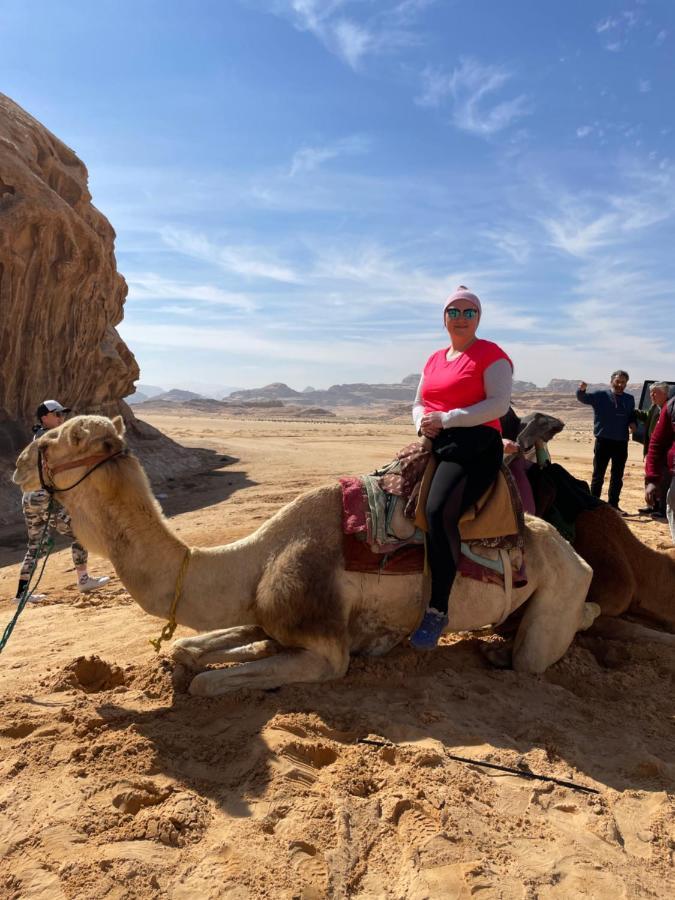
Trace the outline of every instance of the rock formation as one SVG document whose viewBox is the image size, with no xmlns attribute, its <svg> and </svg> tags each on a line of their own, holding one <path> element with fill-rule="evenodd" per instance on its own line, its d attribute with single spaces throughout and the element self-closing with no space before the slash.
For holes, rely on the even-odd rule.
<svg viewBox="0 0 675 900">
<path fill-rule="evenodd" d="M 47 397 L 55 397 L 79 410 L 113 404 L 130 392 L 139 372 L 136 361 L 114 328 L 121 321 L 128 286 L 117 271 L 114 253 L 114 231 L 107 219 L 92 205 L 87 185 L 87 170 L 76 154 L 12 101 L 0 93 L 0 305 L 2 312 L 0 327 L 0 419 L 4 433 L 2 451 L 17 451 L 27 440 L 37 404 Z"/>
<path fill-rule="evenodd" d="M 145 464 L 156 478 L 189 468 L 195 469 L 195 454 L 174 444 L 148 425 L 137 421 L 121 398 L 131 393 L 139 372 L 135 358 L 115 329 L 121 320 L 128 286 L 117 270 L 114 249 L 115 232 L 106 218 L 91 204 L 87 169 L 75 153 L 8 97 L 0 95 L 0 526 L 19 519 L 19 494 L 7 481 L 16 453 L 30 440 L 37 404 L 52 397 L 80 412 L 122 413 Z"/>
</svg>

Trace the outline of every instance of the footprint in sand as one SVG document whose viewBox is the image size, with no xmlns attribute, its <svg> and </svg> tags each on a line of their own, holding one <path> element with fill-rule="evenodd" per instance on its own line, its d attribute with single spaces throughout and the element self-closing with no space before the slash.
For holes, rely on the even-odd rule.
<svg viewBox="0 0 675 900">
<path fill-rule="evenodd" d="M 456 859 L 458 852 L 452 839 L 439 828 L 439 823 L 431 810 L 426 810 L 421 804 L 404 798 L 396 804 L 391 814 L 391 820 L 396 826 L 399 839 L 408 849 L 408 854 L 416 858 L 420 868 L 444 865 Z"/>
<path fill-rule="evenodd" d="M 312 845 L 303 841 L 292 841 L 289 848 L 289 859 L 291 864 L 305 884 L 304 888 L 299 895 L 303 900 L 318 900 L 325 897 L 328 884 L 328 871 L 324 856 Z"/>
<path fill-rule="evenodd" d="M 293 742 L 284 747 L 279 753 L 285 763 L 284 776 L 291 781 L 307 786 L 313 785 L 322 769 L 336 762 L 338 755 L 332 748 L 316 743 L 311 744 L 307 743 Z"/>
<path fill-rule="evenodd" d="M 198 842 L 202 837 L 210 821 L 210 815 L 205 801 L 188 792 L 180 792 L 174 794 L 160 805 L 142 808 L 136 816 L 130 828 L 129 838 L 153 840 L 167 846 L 182 847 Z"/>
</svg>

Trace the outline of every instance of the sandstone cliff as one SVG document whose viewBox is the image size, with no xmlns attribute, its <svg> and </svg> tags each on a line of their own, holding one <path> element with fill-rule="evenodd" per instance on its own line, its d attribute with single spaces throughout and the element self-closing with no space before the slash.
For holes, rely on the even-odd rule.
<svg viewBox="0 0 675 900">
<path fill-rule="evenodd" d="M 86 168 L 76 154 L 8 97 L 0 93 L 0 526 L 19 519 L 19 494 L 7 480 L 17 453 L 30 439 L 36 406 L 44 399 L 55 398 L 79 412 L 123 413 L 132 440 L 151 476 L 158 479 L 203 466 L 196 454 L 171 442 L 154 429 L 138 421 L 121 399 L 131 393 L 139 372 L 136 360 L 115 329 L 121 319 L 128 286 L 117 270 L 114 249 L 115 232 L 106 218 L 92 205 Z"/>
<path fill-rule="evenodd" d="M 91 202 L 87 184 L 87 170 L 77 155 L 10 99 L 0 93 L 0 353 L 0 416 L 6 453 L 19 448 L 29 437 L 27 426 L 33 422 L 36 405 L 47 397 L 56 397 L 76 409 L 89 409 L 116 402 L 130 392 L 139 372 L 136 361 L 114 328 L 121 320 L 128 286 L 116 269 L 113 227 Z"/>
</svg>

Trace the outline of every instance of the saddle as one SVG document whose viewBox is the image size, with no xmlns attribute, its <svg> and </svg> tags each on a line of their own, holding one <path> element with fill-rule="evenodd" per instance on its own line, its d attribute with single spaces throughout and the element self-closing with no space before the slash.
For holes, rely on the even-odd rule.
<svg viewBox="0 0 675 900">
<path fill-rule="evenodd" d="M 405 574 L 424 571 L 424 534 L 427 529 L 424 508 L 436 465 L 435 457 L 419 441 L 401 449 L 393 462 L 369 475 L 341 479 L 343 506 L 343 547 L 345 568 L 350 571 L 384 574 Z M 511 587 L 526 584 L 523 551 L 524 516 L 517 488 L 507 467 L 503 466 L 496 481 L 476 504 L 467 510 L 460 521 L 461 551 L 459 574 L 485 582 L 498 583 L 510 592 Z"/>
</svg>

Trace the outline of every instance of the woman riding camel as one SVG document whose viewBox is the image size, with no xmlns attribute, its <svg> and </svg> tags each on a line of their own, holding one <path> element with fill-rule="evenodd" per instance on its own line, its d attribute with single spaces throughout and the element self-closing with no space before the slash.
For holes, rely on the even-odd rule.
<svg viewBox="0 0 675 900">
<path fill-rule="evenodd" d="M 417 630 L 411 635 L 410 642 L 416 649 L 433 649 L 448 622 L 448 599 L 458 566 L 461 544 L 458 523 L 462 514 L 483 495 L 496 478 L 502 463 L 503 451 L 499 418 L 508 411 L 511 396 L 513 367 L 510 359 L 498 345 L 475 336 L 482 312 L 479 297 L 461 285 L 444 303 L 444 323 L 450 338 L 450 345 L 432 354 L 425 365 L 413 407 L 413 419 L 419 435 L 430 439 L 438 464 L 430 488 L 426 505 L 428 528 L 428 557 L 431 573 L 431 593 L 430 604 Z"/>
</svg>

